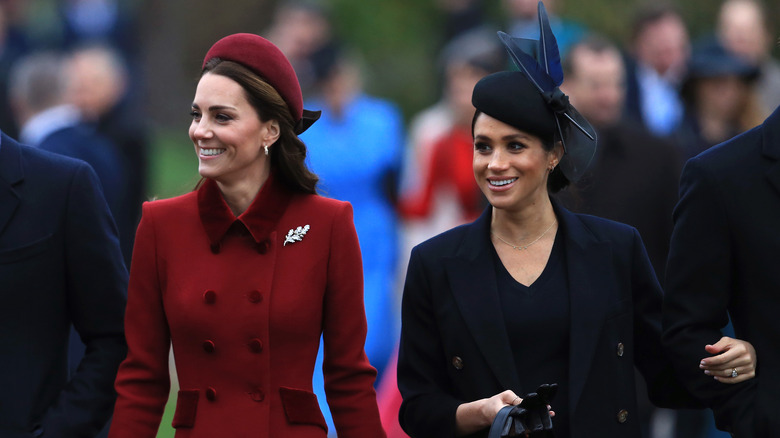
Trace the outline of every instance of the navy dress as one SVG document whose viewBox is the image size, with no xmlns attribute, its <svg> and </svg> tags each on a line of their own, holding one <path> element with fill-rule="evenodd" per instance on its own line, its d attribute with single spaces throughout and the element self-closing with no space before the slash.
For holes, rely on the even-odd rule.
<svg viewBox="0 0 780 438">
<path fill-rule="evenodd" d="M 565 267 L 565 256 L 562 246 L 562 232 L 558 232 L 547 264 L 540 276 L 531 285 L 526 286 L 516 281 L 507 270 L 494 250 L 498 291 L 505 324 L 516 366 L 520 387 L 516 392 L 521 396 L 534 391 L 542 384 L 558 383 L 558 391 L 552 406 L 556 414 L 553 421 L 556 438 L 569 438 L 568 378 L 569 366 L 570 320 L 568 279 Z"/>
</svg>

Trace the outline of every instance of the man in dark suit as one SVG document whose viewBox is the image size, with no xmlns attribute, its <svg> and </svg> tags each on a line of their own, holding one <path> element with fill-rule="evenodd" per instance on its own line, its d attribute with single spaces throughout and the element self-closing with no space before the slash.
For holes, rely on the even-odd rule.
<svg viewBox="0 0 780 438">
<path fill-rule="evenodd" d="M 109 418 L 115 398 L 113 383 L 118 365 L 127 352 L 122 328 L 127 276 L 119 248 L 117 233 L 94 171 L 83 162 L 20 145 L 4 134 L 0 139 L 0 318 L 0 389 L 0 434 L 3 438 L 44 437 L 93 437 Z M 72 324 L 88 348 L 76 371 L 69 373 L 67 360 L 69 328 Z"/>
<path fill-rule="evenodd" d="M 11 102 L 17 119 L 21 128 L 19 140 L 23 144 L 85 161 L 96 172 L 111 212 L 119 228 L 120 238 L 120 245 L 127 263 L 132 249 L 120 237 L 127 231 L 122 228 L 124 215 L 123 200 L 125 193 L 125 182 L 124 171 L 116 145 L 82 122 L 80 113 L 77 107 L 66 103 L 65 94 L 69 78 L 64 73 L 65 63 L 59 55 L 44 52 L 31 55 L 20 60 L 12 69 L 10 82 L 11 92 Z"/>
<path fill-rule="evenodd" d="M 780 327 L 778 317 L 780 306 L 780 271 L 778 264 L 780 245 L 780 110 L 778 108 L 763 124 L 689 160 L 684 169 L 680 185 L 680 200 L 674 212 L 675 224 L 668 263 L 664 309 L 664 340 L 679 375 L 690 391 L 709 404 L 714 411 L 717 425 L 737 437 L 776 437 L 780 428 L 780 417 L 776 413 L 780 403 Z M 759 366 L 755 379 L 732 385 L 722 385 L 697 371 L 695 366 L 703 355 L 702 345 L 716 343 L 730 318 L 737 337 L 754 344 Z M 738 367 L 720 374 L 718 378 L 723 379 L 751 371 Z"/>
<path fill-rule="evenodd" d="M 640 124 L 622 118 L 625 95 L 625 69 L 619 49 L 603 38 L 591 36 L 573 46 L 563 63 L 566 79 L 561 88 L 570 98 L 572 103 L 596 129 L 598 136 L 598 147 L 596 155 L 583 179 L 558 195 L 563 204 L 575 212 L 590 214 L 625 223 L 638 228 L 657 276 L 662 280 L 673 225 L 671 217 L 677 198 L 677 187 L 680 171 L 680 156 L 673 145 L 654 136 Z"/>
</svg>

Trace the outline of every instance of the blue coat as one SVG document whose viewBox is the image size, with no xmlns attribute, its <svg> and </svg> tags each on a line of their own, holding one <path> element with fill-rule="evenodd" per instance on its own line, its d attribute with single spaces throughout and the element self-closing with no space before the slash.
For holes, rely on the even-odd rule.
<svg viewBox="0 0 780 438">
<path fill-rule="evenodd" d="M 635 390 L 635 365 L 647 380 L 649 394 L 654 403 L 668 407 L 698 406 L 691 396 L 681 389 L 661 348 L 661 290 L 639 235 L 632 227 L 592 216 L 574 214 L 556 205 L 556 211 L 564 241 L 570 304 L 569 404 L 571 437 L 641 437 Z M 411 253 L 402 306 L 402 327 L 398 369 L 398 384 L 404 399 L 399 416 L 402 427 L 413 437 L 454 437 L 456 406 L 510 389 L 519 394 L 529 393 L 536 388 L 520 388 L 516 365 L 502 315 L 489 232 L 492 212 L 490 207 L 476 222 L 450 230 L 418 246 Z M 474 436 L 488 436 L 486 429 Z"/>
<path fill-rule="evenodd" d="M 123 318 L 127 277 L 118 244 L 117 232 L 94 172 L 83 162 L 20 145 L 3 134 L 0 143 L 0 322 L 0 434 L 3 438 L 44 437 L 90 437 L 95 435 L 109 417 L 115 397 L 113 383 L 118 365 L 126 353 L 123 331 Z M 69 377 L 67 361 L 68 333 L 72 323 L 87 346 L 87 352 L 77 371 Z"/>
<path fill-rule="evenodd" d="M 680 187 L 680 200 L 674 212 L 675 223 L 667 269 L 667 292 L 664 304 L 664 339 L 688 388 L 712 407 L 719 428 L 731 431 L 737 437 L 777 437 L 780 431 L 780 344 L 780 221 L 780 108 L 761 125 L 689 160 L 684 169 Z M 719 385 L 711 379 L 690 370 L 689 365 L 697 362 L 702 354 L 702 346 L 716 342 L 722 336 L 721 331 L 730 318 L 737 338 L 752 342 L 757 352 L 757 378 L 734 385 Z"/>
</svg>

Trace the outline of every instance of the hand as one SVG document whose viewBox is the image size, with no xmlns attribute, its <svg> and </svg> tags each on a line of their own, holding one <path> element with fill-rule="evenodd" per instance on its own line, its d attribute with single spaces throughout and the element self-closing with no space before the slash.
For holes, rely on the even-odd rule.
<svg viewBox="0 0 780 438">
<path fill-rule="evenodd" d="M 480 409 L 483 418 L 486 422 L 487 426 L 491 425 L 499 411 L 504 407 L 510 405 L 519 405 L 523 400 L 511 390 L 506 390 L 487 399 L 483 399 L 484 401 Z"/>
<path fill-rule="evenodd" d="M 522 402 L 521 398 L 511 390 L 507 390 L 488 398 L 482 399 L 459 405 L 456 411 L 456 430 L 459 435 L 466 435 L 490 426 L 498 413 L 503 407 L 510 405 L 517 405 Z"/>
<path fill-rule="evenodd" d="M 717 381 L 730 384 L 739 383 L 755 377 L 755 371 L 757 363 L 757 358 L 755 350 L 751 343 L 744 341 L 727 337 L 722 337 L 715 345 L 706 345 L 705 350 L 714 356 L 702 359 L 700 366 L 704 373 L 713 377 Z M 737 373 L 737 377 L 732 377 L 732 373 L 736 369 Z"/>
</svg>

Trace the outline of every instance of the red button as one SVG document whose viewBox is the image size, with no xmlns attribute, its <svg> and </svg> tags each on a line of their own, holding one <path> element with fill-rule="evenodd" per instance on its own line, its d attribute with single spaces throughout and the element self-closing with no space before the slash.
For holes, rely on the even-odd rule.
<svg viewBox="0 0 780 438">
<path fill-rule="evenodd" d="M 203 342 L 203 348 L 205 352 L 209 353 L 213 353 L 215 350 L 215 346 L 214 342 L 210 340 L 207 340 Z"/>
<path fill-rule="evenodd" d="M 205 303 L 209 304 L 213 304 L 214 303 L 216 299 L 216 295 L 215 291 L 211 290 L 206 290 L 203 295 Z"/>
<path fill-rule="evenodd" d="M 265 396 L 264 391 L 261 389 L 255 389 L 257 390 L 250 392 L 250 396 L 253 400 L 257 402 L 261 402 L 264 400 Z"/>
<path fill-rule="evenodd" d="M 206 398 L 210 401 L 214 401 L 216 398 L 216 390 L 212 387 L 208 387 L 205 394 Z"/>
<path fill-rule="evenodd" d="M 260 339 L 254 338 L 249 343 L 250 350 L 254 353 L 258 353 L 262 352 L 263 347 L 263 343 Z"/>
<path fill-rule="evenodd" d="M 257 248 L 257 252 L 261 254 L 265 254 L 268 250 L 270 243 L 268 240 L 266 240 L 259 243 L 258 242 Z"/>
<path fill-rule="evenodd" d="M 262 295 L 259 290 L 254 290 L 250 292 L 249 293 L 248 298 L 250 302 L 255 303 L 260 303 L 262 300 Z"/>
</svg>

